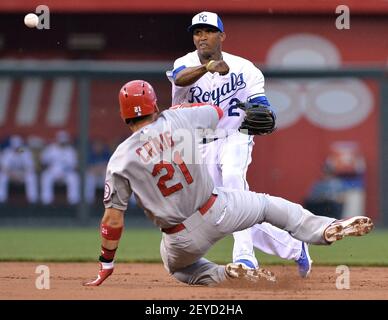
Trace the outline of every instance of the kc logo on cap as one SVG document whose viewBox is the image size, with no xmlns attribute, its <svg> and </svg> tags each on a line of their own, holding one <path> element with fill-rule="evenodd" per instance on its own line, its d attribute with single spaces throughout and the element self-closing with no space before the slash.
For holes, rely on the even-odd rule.
<svg viewBox="0 0 388 320">
<path fill-rule="evenodd" d="M 217 14 L 212 12 L 202 12 L 195 15 L 192 20 L 192 24 L 193 25 L 189 26 L 188 31 L 192 32 L 196 26 L 202 25 L 206 25 L 211 26 L 217 28 L 220 32 L 224 32 L 223 24 L 221 20 Z"/>
<path fill-rule="evenodd" d="M 203 13 L 199 14 L 198 19 L 198 20 L 203 22 L 206 23 L 207 21 L 207 15 L 205 14 L 201 14 Z"/>
</svg>

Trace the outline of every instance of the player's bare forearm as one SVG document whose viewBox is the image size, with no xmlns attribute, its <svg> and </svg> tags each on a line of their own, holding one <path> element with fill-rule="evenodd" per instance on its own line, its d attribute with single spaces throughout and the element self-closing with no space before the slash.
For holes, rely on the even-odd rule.
<svg viewBox="0 0 388 320">
<path fill-rule="evenodd" d="M 194 67 L 189 67 L 184 69 L 178 73 L 174 81 L 175 85 L 183 87 L 191 85 L 201 78 L 202 76 L 208 72 L 206 68 L 206 64 Z"/>
<path fill-rule="evenodd" d="M 205 64 L 195 67 L 189 67 L 184 69 L 178 73 L 174 81 L 175 85 L 183 87 L 191 85 L 201 78 L 205 74 L 208 72 L 213 73 L 217 72 L 221 75 L 226 75 L 229 71 L 229 67 L 225 61 L 221 60 L 210 60 Z"/>
</svg>

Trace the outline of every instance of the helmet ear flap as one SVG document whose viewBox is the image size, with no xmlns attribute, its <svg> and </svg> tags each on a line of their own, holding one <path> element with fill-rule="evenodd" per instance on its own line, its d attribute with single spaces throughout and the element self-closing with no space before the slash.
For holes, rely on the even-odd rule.
<svg viewBox="0 0 388 320">
<path fill-rule="evenodd" d="M 152 86 L 147 82 L 143 80 L 135 80 L 127 83 L 122 87 L 119 93 L 119 98 L 120 110 L 121 116 L 123 120 L 128 119 L 140 117 L 158 112 L 157 100 L 155 92 Z"/>
</svg>

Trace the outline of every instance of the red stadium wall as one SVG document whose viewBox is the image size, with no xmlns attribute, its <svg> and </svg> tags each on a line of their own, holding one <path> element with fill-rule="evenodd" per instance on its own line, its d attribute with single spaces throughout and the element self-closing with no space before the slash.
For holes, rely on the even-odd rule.
<svg viewBox="0 0 388 320">
<path fill-rule="evenodd" d="M 302 116 L 292 126 L 279 130 L 271 136 L 263 138 L 255 137 L 255 146 L 253 156 L 253 162 L 248 171 L 250 187 L 254 190 L 265 192 L 285 197 L 293 201 L 301 202 L 307 194 L 313 182 L 320 178 L 323 161 L 328 154 L 330 145 L 336 141 L 356 141 L 359 145 L 367 164 L 366 179 L 367 205 L 366 210 L 368 214 L 374 217 L 379 216 L 378 203 L 379 156 L 378 152 L 379 136 L 379 91 L 376 82 L 367 80 L 366 84 L 373 98 L 373 106 L 370 113 L 361 123 L 349 128 L 334 130 L 330 130 L 318 127 Z M 388 27 L 388 17 L 351 17 L 351 30 L 336 30 L 335 25 L 335 16 L 295 17 L 283 17 L 279 18 L 250 16 L 250 17 L 227 16 L 223 21 L 227 32 L 227 39 L 224 45 L 224 50 L 247 58 L 253 61 L 260 61 L 264 65 L 268 63 L 270 50 L 276 42 L 290 35 L 307 34 L 318 36 L 328 40 L 338 50 L 341 61 L 340 65 L 352 65 L 385 64 L 388 51 L 388 44 L 385 33 Z M 266 88 L 271 90 L 271 82 L 267 82 Z M 337 101 L 331 101 L 335 105 Z"/>
<path fill-rule="evenodd" d="M 376 109 L 364 122 L 350 129 L 335 131 L 324 130 L 313 125 L 305 119 L 301 119 L 292 127 L 285 129 L 279 130 L 269 137 L 256 137 L 253 155 L 253 162 L 248 171 L 248 179 L 251 189 L 287 198 L 293 201 L 301 203 L 308 193 L 313 183 L 322 176 L 322 166 L 332 143 L 338 141 L 354 141 L 359 144 L 361 152 L 364 156 L 367 164 L 366 181 L 367 213 L 374 217 L 379 216 L 378 207 L 378 185 L 379 173 L 378 134 L 379 130 L 378 123 L 379 113 Z M 372 92 L 377 93 L 376 86 L 371 86 Z"/>
<path fill-rule="evenodd" d="M 386 31 L 388 27 L 388 16 L 350 16 L 350 29 L 339 30 L 335 28 L 336 15 L 309 16 L 258 16 L 254 15 L 248 16 L 226 16 L 223 20 L 227 37 L 223 47 L 225 51 L 238 54 L 251 60 L 265 62 L 269 49 L 280 39 L 289 35 L 305 33 L 321 36 L 334 44 L 340 52 L 343 64 L 355 64 L 362 63 L 363 65 L 374 63 L 386 64 L 388 49 L 388 43 L 386 39 Z"/>
</svg>

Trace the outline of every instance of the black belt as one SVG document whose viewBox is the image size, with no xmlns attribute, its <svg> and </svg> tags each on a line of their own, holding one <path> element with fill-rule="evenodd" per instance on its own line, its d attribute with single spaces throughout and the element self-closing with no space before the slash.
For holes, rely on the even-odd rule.
<svg viewBox="0 0 388 320">
<path fill-rule="evenodd" d="M 213 142 L 219 139 L 220 138 L 203 138 L 201 143 L 204 144 L 208 143 Z"/>
</svg>

